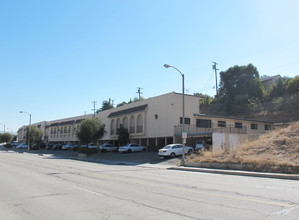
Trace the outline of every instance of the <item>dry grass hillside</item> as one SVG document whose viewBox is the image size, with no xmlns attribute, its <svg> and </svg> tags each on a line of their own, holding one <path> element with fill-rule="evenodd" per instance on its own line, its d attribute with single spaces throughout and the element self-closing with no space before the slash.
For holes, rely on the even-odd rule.
<svg viewBox="0 0 299 220">
<path fill-rule="evenodd" d="M 221 151 L 205 152 L 200 156 L 191 155 L 188 159 L 190 161 L 197 162 L 195 161 L 206 162 L 227 163 L 242 164 L 246 164 L 246 170 L 268 172 L 291 173 L 299 173 L 299 122 L 297 122 L 288 127 L 273 131 L 252 142 L 247 142 L 243 144 L 236 149 L 231 151 Z"/>
</svg>

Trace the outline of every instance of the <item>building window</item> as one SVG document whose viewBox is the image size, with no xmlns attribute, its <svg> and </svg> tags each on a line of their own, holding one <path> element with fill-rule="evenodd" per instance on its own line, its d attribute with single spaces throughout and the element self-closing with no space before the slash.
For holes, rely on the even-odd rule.
<svg viewBox="0 0 299 220">
<path fill-rule="evenodd" d="M 235 123 L 235 128 L 240 128 L 241 130 L 242 126 L 242 123 L 236 122 Z"/>
<path fill-rule="evenodd" d="M 191 122 L 190 118 L 186 118 L 185 116 L 184 120 L 185 118 L 184 122 L 185 120 L 185 124 L 190 124 L 190 120 Z M 181 116 L 180 119 L 180 124 L 182 124 L 182 120 L 183 121 Z"/>
<path fill-rule="evenodd" d="M 226 127 L 226 121 L 218 121 L 218 127 Z"/>
<path fill-rule="evenodd" d="M 251 124 L 251 129 L 256 130 L 258 129 L 258 125 L 256 124 Z"/>
<path fill-rule="evenodd" d="M 196 127 L 207 128 L 211 128 L 211 120 L 199 119 L 197 119 L 196 122 Z"/>
<path fill-rule="evenodd" d="M 265 130 L 271 130 L 271 126 L 270 125 L 266 125 L 264 126 Z"/>
</svg>

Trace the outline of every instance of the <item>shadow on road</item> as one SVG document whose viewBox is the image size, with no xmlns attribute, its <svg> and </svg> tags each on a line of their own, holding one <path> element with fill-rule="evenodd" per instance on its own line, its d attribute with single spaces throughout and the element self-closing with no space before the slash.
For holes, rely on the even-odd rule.
<svg viewBox="0 0 299 220">
<path fill-rule="evenodd" d="M 181 157 L 173 158 L 162 158 L 157 155 L 157 152 L 141 152 L 125 153 L 111 152 L 101 153 L 97 155 L 94 155 L 90 157 L 79 157 L 78 152 L 67 150 L 68 151 L 62 150 L 57 150 L 39 149 L 41 150 L 27 152 L 27 149 L 19 149 L 11 148 L 9 149 L 4 149 L 4 151 L 9 151 L 21 153 L 28 153 L 37 155 L 42 156 L 46 159 L 70 159 L 98 163 L 109 165 L 128 165 L 133 166 L 145 164 L 157 164 L 175 166 L 180 163 Z"/>
</svg>

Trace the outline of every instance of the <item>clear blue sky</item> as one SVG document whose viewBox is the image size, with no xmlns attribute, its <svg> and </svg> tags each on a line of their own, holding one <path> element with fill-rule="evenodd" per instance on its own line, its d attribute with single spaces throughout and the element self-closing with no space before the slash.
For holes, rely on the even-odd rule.
<svg viewBox="0 0 299 220">
<path fill-rule="evenodd" d="M 46 1 L 34 0 L 1 0 L 0 5 L 0 63 L 1 85 L 0 132 L 4 124 L 15 132 L 23 125 L 28 124 L 29 116 L 18 112 L 22 110 L 32 113 L 32 123 L 47 120 L 52 120 L 81 115 L 85 112 L 92 113 L 92 101 L 97 101 L 97 108 L 101 107 L 103 101 L 110 98 L 117 104 L 137 97 L 137 87 L 142 87 L 143 97 L 148 98 L 174 91 L 181 92 L 181 76 L 173 69 L 164 69 L 163 64 L 167 63 L 177 67 L 185 74 L 185 86 L 189 94 L 199 92 L 214 96 L 215 79 L 212 68 L 212 61 L 216 61 L 221 72 L 232 66 L 252 64 L 258 68 L 260 75 L 279 75 L 293 77 L 299 74 L 299 0 L 239 0 L 229 1 L 215 0 L 207 1 L 201 0 L 85 0 L 52 0 Z"/>
</svg>

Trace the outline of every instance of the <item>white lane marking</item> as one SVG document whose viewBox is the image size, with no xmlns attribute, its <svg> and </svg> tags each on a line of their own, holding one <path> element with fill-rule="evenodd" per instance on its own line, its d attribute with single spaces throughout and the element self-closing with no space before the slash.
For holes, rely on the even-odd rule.
<svg viewBox="0 0 299 220">
<path fill-rule="evenodd" d="M 99 196 L 103 196 L 105 195 L 94 191 L 93 191 L 79 187 L 75 186 L 73 186 L 73 188 L 78 189 L 78 190 L 86 192 L 92 194 Z"/>
</svg>

